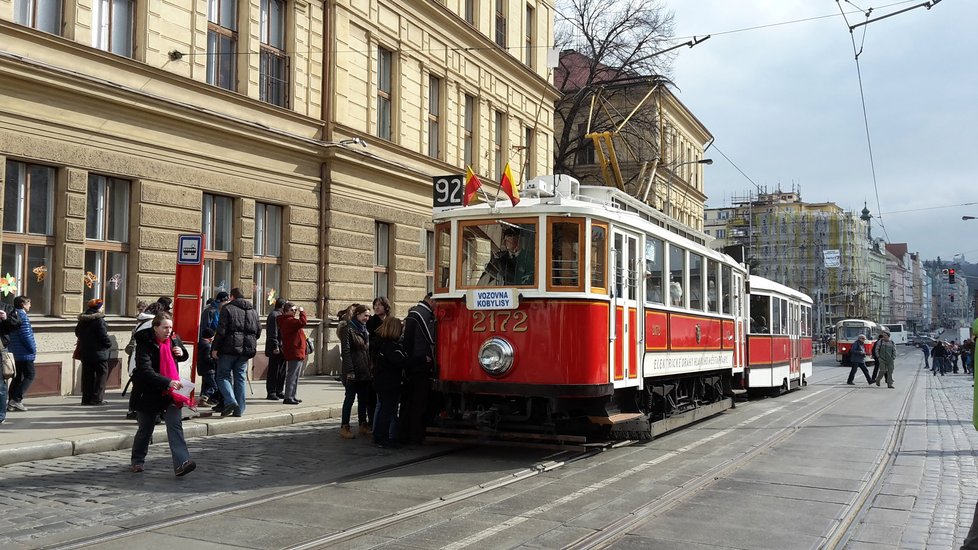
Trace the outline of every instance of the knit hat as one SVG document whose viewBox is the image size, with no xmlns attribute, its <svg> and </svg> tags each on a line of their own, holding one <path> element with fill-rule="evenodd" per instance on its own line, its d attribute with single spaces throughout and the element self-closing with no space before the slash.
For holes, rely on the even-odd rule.
<svg viewBox="0 0 978 550">
<path fill-rule="evenodd" d="M 215 298 L 214 298 L 216 302 L 221 303 L 226 301 L 230 298 L 228 293 L 224 291 L 221 291 L 216 294 Z"/>
<path fill-rule="evenodd" d="M 87 307 L 91 309 L 95 309 L 96 310 L 101 309 L 104 303 L 102 299 L 98 298 L 94 298 L 87 302 Z"/>
</svg>

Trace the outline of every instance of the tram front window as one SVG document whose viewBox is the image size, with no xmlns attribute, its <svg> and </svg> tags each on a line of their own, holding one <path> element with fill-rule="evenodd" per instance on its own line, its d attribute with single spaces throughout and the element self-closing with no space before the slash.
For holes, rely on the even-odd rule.
<svg viewBox="0 0 978 550">
<path fill-rule="evenodd" d="M 501 221 L 477 224 L 466 224 L 462 226 L 461 263 L 462 267 L 463 287 L 524 286 L 535 285 L 535 251 L 536 225 L 532 223 L 519 224 Z"/>
</svg>

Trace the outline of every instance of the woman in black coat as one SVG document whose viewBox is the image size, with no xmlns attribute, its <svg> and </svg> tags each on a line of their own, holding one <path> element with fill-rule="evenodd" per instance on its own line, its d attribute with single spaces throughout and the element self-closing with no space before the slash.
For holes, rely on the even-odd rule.
<svg viewBox="0 0 978 550">
<path fill-rule="evenodd" d="M 140 331 L 136 334 L 135 367 L 133 374 L 133 393 L 132 406 L 137 415 L 138 429 L 133 442 L 131 461 L 131 471 L 135 473 L 144 471 L 144 463 L 155 426 L 157 414 L 162 416 L 166 424 L 167 436 L 176 476 L 182 476 L 194 470 L 196 465 L 190 458 L 182 428 L 182 407 L 190 398 L 174 392 L 183 388 L 177 364 L 187 359 L 189 355 L 181 340 L 173 332 L 172 316 L 166 312 L 161 312 L 154 317 L 151 330 Z"/>
<path fill-rule="evenodd" d="M 375 444 L 382 447 L 393 446 L 391 430 L 401 394 L 401 382 L 403 373 L 408 360 L 399 342 L 403 331 L 403 322 L 394 316 L 387 316 L 375 332 L 376 339 L 371 343 L 371 353 L 373 364 L 373 384 L 377 394 L 378 402 L 373 425 L 373 439 Z"/>
<path fill-rule="evenodd" d="M 105 405 L 104 395 L 108 370 L 108 363 L 110 351 L 113 346 L 108 334 L 107 325 L 104 318 L 104 314 L 101 310 L 103 303 L 102 299 L 93 299 L 88 302 L 86 311 L 78 316 L 78 322 L 75 329 L 75 333 L 78 340 L 76 346 L 76 358 L 80 360 L 82 365 L 81 379 L 82 405 Z"/>
</svg>

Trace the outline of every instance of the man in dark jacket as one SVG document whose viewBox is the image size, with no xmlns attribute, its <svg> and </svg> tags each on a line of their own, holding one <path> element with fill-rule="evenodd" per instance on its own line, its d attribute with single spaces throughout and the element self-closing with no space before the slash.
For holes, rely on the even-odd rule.
<svg viewBox="0 0 978 550">
<path fill-rule="evenodd" d="M 77 340 L 78 359 L 82 362 L 81 384 L 82 400 L 80 404 L 94 406 L 105 404 L 104 397 L 110 351 L 113 346 L 108 334 L 107 325 L 102 311 L 103 301 L 96 298 L 88 302 L 86 311 L 78 316 L 78 322 L 75 329 Z"/>
<path fill-rule="evenodd" d="M 436 336 L 432 294 L 428 293 L 417 305 L 411 308 L 405 320 L 402 349 L 408 357 L 407 382 L 401 404 L 400 429 L 400 438 L 402 442 L 413 444 L 421 444 L 425 438 L 426 422 L 430 385 L 430 377 L 434 375 L 435 367 L 435 352 Z"/>
<path fill-rule="evenodd" d="M 204 329 L 209 329 L 216 333 L 219 321 L 220 313 L 222 308 L 229 300 L 229 293 L 222 291 L 217 293 L 213 299 L 209 302 L 202 312 L 199 330 L 202 336 Z"/>
<path fill-rule="evenodd" d="M 287 301 L 281 297 L 276 300 L 273 309 L 266 318 L 266 340 L 264 353 L 268 359 L 268 367 L 266 375 L 266 382 L 267 400 L 279 400 L 284 399 L 285 379 L 285 363 L 281 349 L 282 345 L 277 319 L 282 313 L 282 309 Z"/>
<path fill-rule="evenodd" d="M 5 349 L 9 343 L 8 335 L 12 332 L 18 330 L 20 323 L 20 318 L 15 312 L 13 307 L 5 303 L 0 303 L 0 350 Z M 7 393 L 8 389 L 7 384 L 7 380 L 0 380 L 0 423 L 4 423 L 7 412 Z"/>
<path fill-rule="evenodd" d="M 225 406 L 221 413 L 222 416 L 243 416 L 245 408 L 245 389 L 248 361 L 257 354 L 257 342 L 261 335 L 261 328 L 258 315 L 251 302 L 245 299 L 240 288 L 233 288 L 230 293 L 231 300 L 222 310 L 213 344 L 212 356 L 218 360 L 218 382 Z"/>
</svg>

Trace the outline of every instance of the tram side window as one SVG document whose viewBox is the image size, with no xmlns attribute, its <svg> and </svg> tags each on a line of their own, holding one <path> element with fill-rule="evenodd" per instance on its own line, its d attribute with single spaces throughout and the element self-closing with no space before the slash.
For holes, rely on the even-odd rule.
<svg viewBox="0 0 978 550">
<path fill-rule="evenodd" d="M 707 302 L 707 310 L 714 313 L 718 313 L 718 286 L 719 264 L 714 260 L 707 260 L 707 272 L 706 276 L 707 284 L 706 294 Z"/>
<path fill-rule="evenodd" d="M 779 299 L 781 313 L 780 316 L 781 330 L 780 334 L 789 334 L 789 327 L 788 306 L 787 301 L 783 299 Z"/>
<path fill-rule="evenodd" d="M 733 297 L 732 290 L 732 269 L 728 266 L 724 266 L 722 269 L 722 298 L 721 302 L 722 306 L 722 313 L 730 315 L 733 310 L 732 301 Z"/>
<path fill-rule="evenodd" d="M 580 250 L 581 224 L 577 222 L 554 222 L 551 226 L 551 285 L 563 287 L 580 287 Z"/>
<path fill-rule="evenodd" d="M 660 304 L 664 304 L 664 272 L 665 264 L 663 256 L 663 241 L 651 237 L 647 237 L 646 242 L 646 268 L 645 272 L 646 282 L 646 297 L 649 302 Z"/>
<path fill-rule="evenodd" d="M 463 287 L 531 286 L 535 284 L 535 251 L 536 225 L 532 223 L 517 224 L 512 222 L 502 223 L 470 223 L 462 226 L 461 260 Z"/>
<path fill-rule="evenodd" d="M 770 334 L 782 334 L 781 325 L 781 311 L 779 301 L 777 298 L 772 298 L 771 301 L 772 309 L 771 307 Z"/>
<path fill-rule="evenodd" d="M 750 332 L 754 334 L 771 334 L 770 325 L 768 317 L 770 310 L 770 297 L 761 295 L 750 295 Z"/>
<path fill-rule="evenodd" d="M 690 253 L 689 258 L 689 308 L 697 310 L 703 310 L 703 268 L 704 262 L 702 256 Z"/>
<path fill-rule="evenodd" d="M 607 288 L 606 278 L 607 250 L 607 227 L 602 225 L 592 225 L 591 230 L 591 269 L 590 276 L 592 291 L 599 290 L 603 290 Z"/>
<path fill-rule="evenodd" d="M 449 283 L 450 267 L 450 247 L 451 237 L 449 224 L 441 224 L 436 227 L 435 236 L 435 288 L 441 291 L 447 291 Z"/>
<path fill-rule="evenodd" d="M 670 244 L 669 249 L 669 264 L 670 268 L 669 291 L 670 305 L 680 307 L 684 306 L 684 290 L 689 286 L 686 284 L 685 255 L 685 250 Z"/>
</svg>

